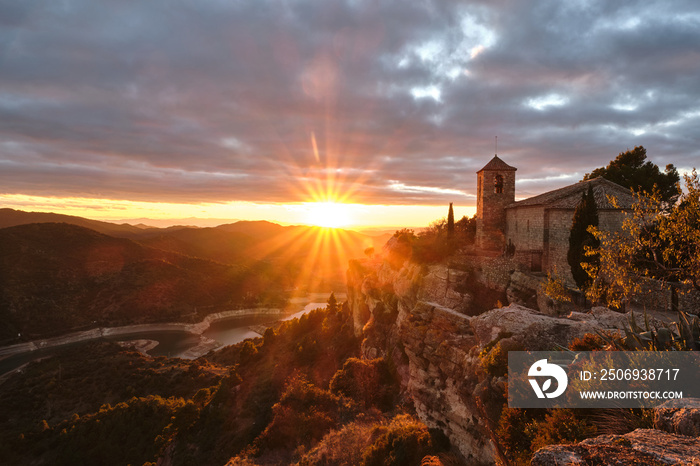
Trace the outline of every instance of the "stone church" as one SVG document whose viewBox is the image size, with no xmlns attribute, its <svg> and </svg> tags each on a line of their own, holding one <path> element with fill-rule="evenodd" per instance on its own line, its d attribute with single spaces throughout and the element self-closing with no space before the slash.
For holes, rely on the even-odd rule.
<svg viewBox="0 0 700 466">
<path fill-rule="evenodd" d="M 632 208 L 634 198 L 628 189 L 601 177 L 571 185 L 515 202 L 515 169 L 496 156 L 492 160 L 477 172 L 477 224 L 476 245 L 483 251 L 502 252 L 509 249 L 518 263 L 531 272 L 555 272 L 564 280 L 573 284 L 573 280 L 567 260 L 569 233 L 572 224 L 574 212 L 584 193 L 592 186 L 599 217 L 599 228 L 609 231 L 620 230 L 625 212 Z M 617 200 L 617 208 L 610 203 L 609 196 Z"/>
</svg>

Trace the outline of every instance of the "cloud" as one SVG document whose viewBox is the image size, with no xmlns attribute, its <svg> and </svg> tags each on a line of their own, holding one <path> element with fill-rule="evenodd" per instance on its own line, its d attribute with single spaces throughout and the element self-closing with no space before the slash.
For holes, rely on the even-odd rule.
<svg viewBox="0 0 700 466">
<path fill-rule="evenodd" d="M 691 167 L 700 159 L 700 50 L 700 9 L 695 2 L 514 1 L 484 2 L 390 2 L 304 0 L 240 2 L 217 0 L 154 0 L 147 2 L 69 0 L 54 2 L 0 0 L 0 184 L 3 193 L 95 197 L 158 202 L 301 202 L 329 195 L 375 204 L 412 204 L 473 203 L 475 172 L 493 156 L 493 136 L 499 136 L 499 156 L 519 169 L 517 174 L 534 194 L 571 182 L 567 174 L 583 174 L 605 164 L 625 149 L 644 144 L 654 163 Z"/>
</svg>

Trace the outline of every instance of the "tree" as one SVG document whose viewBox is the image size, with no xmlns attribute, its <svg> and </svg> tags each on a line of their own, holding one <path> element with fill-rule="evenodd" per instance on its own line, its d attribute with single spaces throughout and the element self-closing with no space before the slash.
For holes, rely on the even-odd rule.
<svg viewBox="0 0 700 466">
<path fill-rule="evenodd" d="M 459 220 L 455 224 L 455 230 L 462 236 L 465 243 L 468 244 L 473 244 L 475 240 L 476 234 L 476 215 L 471 218 L 464 216 Z"/>
<path fill-rule="evenodd" d="M 326 308 L 329 312 L 333 313 L 338 311 L 338 305 L 337 300 L 335 297 L 334 292 L 331 292 L 331 293 L 327 301 L 327 305 Z"/>
<path fill-rule="evenodd" d="M 651 278 L 673 286 L 682 284 L 700 291 L 700 199 L 700 182 L 695 168 L 692 173 L 684 177 L 686 193 L 677 187 L 678 203 L 668 207 L 658 190 L 647 197 L 636 193 L 637 201 L 631 214 L 624 220 L 621 232 L 604 232 L 593 228 L 593 233 L 600 242 L 600 247 L 588 252 L 601 254 L 599 266 L 584 267 L 593 279 L 593 284 L 586 292 L 591 299 L 605 302 L 618 308 L 632 297 L 647 291 L 648 281 L 641 278 Z"/>
<path fill-rule="evenodd" d="M 665 172 L 661 172 L 658 166 L 650 161 L 646 161 L 646 149 L 642 146 L 638 146 L 633 149 L 619 154 L 615 160 L 610 161 L 607 167 L 600 167 L 585 175 L 583 179 L 585 181 L 598 177 L 602 177 L 625 187 L 630 188 L 636 192 L 641 192 L 651 193 L 656 187 L 660 193 L 662 200 L 672 204 L 678 197 L 676 186 L 680 179 L 679 175 L 673 164 L 666 165 Z"/>
<path fill-rule="evenodd" d="M 597 264 L 598 258 L 592 255 L 586 256 L 586 248 L 598 248 L 599 242 L 593 234 L 589 231 L 589 227 L 598 227 L 598 216 L 596 204 L 591 184 L 589 184 L 587 192 L 584 192 L 581 202 L 577 206 L 575 210 L 569 237 L 569 247 L 567 255 L 567 260 L 571 269 L 571 273 L 577 286 L 581 290 L 585 290 L 591 284 L 591 278 L 583 268 L 582 263 L 587 263 L 594 267 Z"/>
<path fill-rule="evenodd" d="M 454 234 L 455 228 L 455 224 L 453 208 L 453 203 L 449 203 L 449 208 L 447 222 L 447 231 L 448 237 L 452 237 Z"/>
</svg>

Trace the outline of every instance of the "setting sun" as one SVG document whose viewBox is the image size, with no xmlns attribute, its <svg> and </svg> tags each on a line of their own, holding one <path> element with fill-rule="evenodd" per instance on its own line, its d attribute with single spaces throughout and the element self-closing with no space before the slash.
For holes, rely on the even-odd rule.
<svg viewBox="0 0 700 466">
<path fill-rule="evenodd" d="M 330 202 L 305 203 L 307 211 L 306 220 L 310 224 L 322 227 L 335 228 L 346 226 L 352 223 L 350 210 L 345 204 Z"/>
</svg>

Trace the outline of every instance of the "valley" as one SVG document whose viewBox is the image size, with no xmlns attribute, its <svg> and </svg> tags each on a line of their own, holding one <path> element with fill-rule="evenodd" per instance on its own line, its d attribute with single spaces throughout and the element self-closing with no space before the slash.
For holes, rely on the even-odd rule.
<svg viewBox="0 0 700 466">
<path fill-rule="evenodd" d="M 284 309 L 288 300 L 306 296 L 310 292 L 343 292 L 345 288 L 345 268 L 349 258 L 361 256 L 368 247 L 381 247 L 387 236 L 372 237 L 349 231 L 299 226 L 286 227 L 268 222 L 239 222 L 214 228 L 175 227 L 169 228 L 143 228 L 92 221 L 78 217 L 0 209 L 0 248 L 0 343 L 4 346 L 93 328 L 168 322 L 195 323 L 214 313 L 239 309 L 272 308 Z"/>
</svg>

